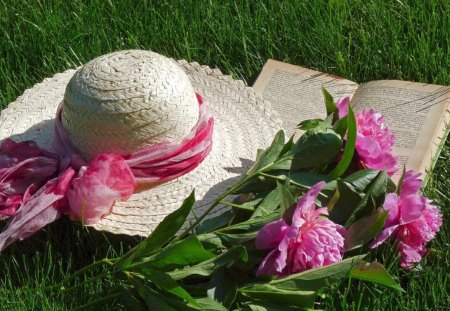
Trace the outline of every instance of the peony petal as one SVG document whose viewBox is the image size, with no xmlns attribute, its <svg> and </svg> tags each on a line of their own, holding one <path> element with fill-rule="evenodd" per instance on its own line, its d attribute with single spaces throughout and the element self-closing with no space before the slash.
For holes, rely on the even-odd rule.
<svg viewBox="0 0 450 311">
<path fill-rule="evenodd" d="M 271 222 L 267 224 L 259 231 L 255 241 L 256 248 L 261 249 L 270 249 L 274 248 L 281 242 L 285 235 L 286 231 L 289 227 L 282 218 L 281 220 Z"/>
<path fill-rule="evenodd" d="M 371 248 L 375 248 L 377 247 L 386 241 L 394 232 L 398 227 L 398 225 L 393 225 L 393 226 L 383 229 L 371 243 L 369 247 Z"/>
<path fill-rule="evenodd" d="M 322 216 L 328 212 L 323 208 L 316 209 L 315 201 L 320 191 L 326 183 L 319 182 L 300 198 L 293 216 L 292 225 L 288 226 L 283 219 L 266 225 L 259 234 L 257 244 L 261 248 L 274 248 L 267 256 L 261 265 L 258 270 L 260 274 L 269 274 L 283 276 L 316 267 L 320 267 L 328 264 L 335 263 L 342 260 L 342 254 L 344 251 L 344 240 L 345 228 Z"/>
<path fill-rule="evenodd" d="M 387 171 L 386 172 L 391 176 L 398 170 L 397 165 L 397 158 L 391 154 L 394 141 L 394 135 L 384 123 L 382 115 L 371 109 L 363 109 L 355 114 L 357 122 L 357 130 L 356 151 L 361 160 L 367 168 Z"/>
<path fill-rule="evenodd" d="M 401 192 L 401 196 L 406 196 L 414 194 L 416 194 L 421 187 L 422 185 L 422 180 L 419 178 L 421 174 L 416 174 L 411 170 L 410 170 L 405 173 L 402 185 Z"/>
<path fill-rule="evenodd" d="M 278 273 L 282 274 L 283 269 L 286 267 L 287 263 L 289 249 L 289 240 L 290 240 L 288 235 L 285 235 L 284 237 L 278 246 L 278 255 L 275 261 L 274 265 L 275 269 Z M 291 228 L 290 227 L 291 231 L 295 231 L 296 230 Z"/>
<path fill-rule="evenodd" d="M 357 138 L 356 145 L 356 149 L 359 156 L 363 158 L 374 159 L 376 159 L 382 152 L 380 146 L 376 140 L 376 139 L 370 136 L 364 136 L 358 133 Z"/>
<path fill-rule="evenodd" d="M 397 164 L 398 160 L 398 157 L 392 155 L 391 153 L 385 152 L 382 156 L 383 166 L 382 170 L 385 170 L 389 176 L 391 176 L 395 174 L 398 170 Z"/>
<path fill-rule="evenodd" d="M 410 195 L 408 196 L 401 196 L 400 201 L 400 218 L 399 220 L 400 224 L 406 224 L 416 220 L 421 217 L 426 205 L 427 200 L 424 196 L 418 195 Z"/>
<path fill-rule="evenodd" d="M 411 269 L 415 266 L 414 265 L 420 262 L 422 258 L 422 255 L 416 250 L 408 245 L 403 243 L 399 243 L 399 248 L 401 255 L 400 266 L 403 268 L 407 269 Z"/>
<path fill-rule="evenodd" d="M 442 214 L 440 210 L 437 206 L 429 204 L 426 208 L 423 213 L 423 216 L 428 226 L 433 233 L 434 234 L 439 231 L 441 226 L 442 226 Z"/>
<path fill-rule="evenodd" d="M 72 187 L 68 190 L 67 195 L 70 207 L 69 216 L 73 219 L 81 221 L 86 224 L 90 225 L 95 223 L 110 212 L 115 201 L 128 199 L 133 192 L 136 186 L 136 182 L 130 169 L 123 158 L 118 155 L 102 154 L 93 159 L 88 166 L 81 169 L 78 175 L 72 182 Z"/>
<path fill-rule="evenodd" d="M 338 114 L 340 119 L 345 117 L 348 113 L 348 107 L 350 99 L 349 97 L 346 97 L 341 100 L 337 100 L 336 103 L 336 105 L 338 109 Z"/>
<path fill-rule="evenodd" d="M 315 211 L 315 202 L 317 198 L 319 193 L 326 184 L 324 181 L 321 181 L 312 186 L 309 191 L 304 194 L 297 203 L 295 211 L 293 215 L 292 222 L 294 224 L 298 227 L 300 227 L 303 221 L 304 217 L 310 213 Z"/>
<path fill-rule="evenodd" d="M 383 209 L 384 211 L 388 211 L 388 216 L 385 223 L 384 228 L 389 227 L 395 224 L 399 223 L 400 214 L 399 216 L 399 197 L 394 193 L 389 193 L 386 197 L 383 205 Z"/>
<path fill-rule="evenodd" d="M 276 249 L 274 249 L 267 255 L 261 263 L 257 270 L 256 275 L 281 275 L 275 268 L 276 264 L 275 263 L 279 255 L 279 251 Z"/>
</svg>

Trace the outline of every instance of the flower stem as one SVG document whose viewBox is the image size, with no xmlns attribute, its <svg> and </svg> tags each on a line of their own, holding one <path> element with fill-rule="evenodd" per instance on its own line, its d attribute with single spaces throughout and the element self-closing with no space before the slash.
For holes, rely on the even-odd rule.
<svg viewBox="0 0 450 311">
<path fill-rule="evenodd" d="M 235 204 L 231 202 L 228 202 L 223 200 L 219 202 L 221 204 L 236 208 L 245 210 L 252 211 L 255 209 L 251 207 L 246 207 L 243 205 Z"/>
<path fill-rule="evenodd" d="M 200 217 L 178 236 L 174 238 L 173 242 L 177 241 L 183 238 L 202 221 L 217 205 L 221 204 L 224 199 L 228 196 L 234 192 L 247 182 L 249 180 L 257 175 L 257 173 L 255 173 L 250 175 L 244 176 L 244 178 L 226 191 L 214 201 L 211 205 Z"/>
<path fill-rule="evenodd" d="M 51 286 L 43 288 L 43 291 L 51 291 L 56 289 L 65 290 L 62 286 L 72 280 L 78 276 L 83 274 L 92 269 L 95 267 L 105 264 L 107 264 L 111 266 L 112 264 L 111 260 L 107 258 L 95 262 L 89 265 L 82 268 L 63 280 L 63 281 L 58 284 Z"/>
<path fill-rule="evenodd" d="M 280 176 L 271 175 L 266 173 L 260 172 L 262 173 L 258 173 L 262 176 L 274 179 L 281 181 L 285 181 L 287 179 Z M 294 181 L 295 180 L 290 179 L 289 182 L 294 185 L 304 189 L 309 190 L 311 187 L 304 185 L 301 184 Z"/>
<path fill-rule="evenodd" d="M 121 296 L 125 293 L 122 292 L 118 292 L 120 293 L 116 293 L 108 295 L 93 301 L 83 305 L 77 307 L 71 310 L 74 311 L 81 310 L 85 310 L 91 307 L 98 305 L 99 303 L 106 302 L 113 299 Z"/>
<path fill-rule="evenodd" d="M 89 278 L 71 287 L 61 289 L 61 291 L 65 293 L 68 292 L 69 292 L 95 280 L 100 279 L 109 275 L 113 275 L 108 271 L 91 278 Z"/>
</svg>

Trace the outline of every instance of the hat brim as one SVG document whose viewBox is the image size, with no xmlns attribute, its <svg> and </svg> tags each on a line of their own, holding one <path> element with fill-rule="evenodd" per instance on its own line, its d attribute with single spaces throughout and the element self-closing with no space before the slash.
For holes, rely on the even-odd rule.
<svg viewBox="0 0 450 311">
<path fill-rule="evenodd" d="M 219 70 L 182 60 L 177 63 L 187 74 L 196 92 L 200 93 L 204 99 L 215 120 L 212 150 L 205 160 L 193 171 L 181 177 L 150 189 L 133 194 L 129 200 L 115 203 L 112 212 L 92 227 L 117 234 L 148 236 L 167 215 L 177 209 L 194 188 L 197 201 L 194 209 L 195 215 L 201 215 L 211 202 L 237 181 L 240 176 L 247 171 L 255 159 L 257 148 L 266 148 L 271 142 L 274 135 L 281 127 L 281 121 L 278 116 L 271 108 L 269 103 L 265 101 L 243 82 L 222 74 Z M 58 105 L 63 98 L 67 83 L 76 71 L 68 70 L 44 81 L 25 91 L 24 94 L 2 111 L 0 118 L 0 140 L 10 137 L 16 141 L 33 140 L 42 148 L 52 150 L 54 134 L 54 118 Z M 227 207 L 219 206 L 210 215 L 221 213 Z"/>
</svg>

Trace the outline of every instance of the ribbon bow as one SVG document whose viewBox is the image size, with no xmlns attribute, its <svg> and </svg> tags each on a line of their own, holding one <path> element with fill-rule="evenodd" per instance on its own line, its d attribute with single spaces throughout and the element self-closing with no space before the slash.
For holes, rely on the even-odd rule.
<svg viewBox="0 0 450 311">
<path fill-rule="evenodd" d="M 87 164 L 71 143 L 68 134 L 61 124 L 62 106 L 58 107 L 55 126 L 55 153 L 39 148 L 34 141 L 26 141 L 17 143 L 10 139 L 5 139 L 0 146 L 0 214 L 11 218 L 5 229 L 0 235 L 0 252 L 14 241 L 27 238 L 48 224 L 56 220 L 64 214 L 68 215 L 71 219 L 81 221 L 85 224 L 91 225 L 110 213 L 115 202 L 129 199 L 139 183 L 151 184 L 164 182 L 186 174 L 198 166 L 210 152 L 212 145 L 212 134 L 214 121 L 200 95 L 196 93 L 200 108 L 199 120 L 189 134 L 181 140 L 168 140 L 146 147 L 126 156 L 114 154 L 99 154 Z"/>
</svg>

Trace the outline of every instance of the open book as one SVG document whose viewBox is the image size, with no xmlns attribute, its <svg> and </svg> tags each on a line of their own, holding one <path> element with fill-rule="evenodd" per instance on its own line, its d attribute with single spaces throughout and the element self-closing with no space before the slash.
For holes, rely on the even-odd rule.
<svg viewBox="0 0 450 311">
<path fill-rule="evenodd" d="M 268 60 L 253 87 L 265 99 L 272 103 L 274 109 L 278 111 L 280 116 L 284 123 L 285 130 L 289 136 L 294 132 L 297 124 L 306 119 L 325 118 L 326 112 L 321 87 L 325 88 L 337 99 L 350 95 L 352 108 L 357 111 L 365 107 L 371 108 L 383 114 L 385 122 L 393 132 L 395 136 L 394 154 L 399 157 L 399 168 L 405 165 L 407 170 L 412 169 L 425 175 L 433 166 L 448 134 L 450 118 L 450 86 L 444 86 L 393 80 L 383 80 L 370 82 L 359 85 L 354 82 L 335 76 L 296 66 L 272 60 Z M 400 169 L 393 177 L 393 181 L 398 181 L 402 170 Z"/>
</svg>

